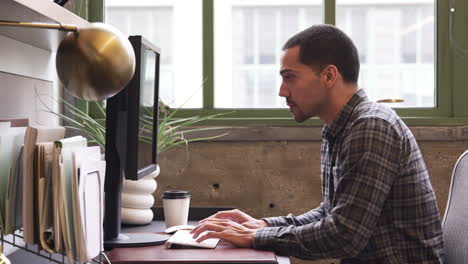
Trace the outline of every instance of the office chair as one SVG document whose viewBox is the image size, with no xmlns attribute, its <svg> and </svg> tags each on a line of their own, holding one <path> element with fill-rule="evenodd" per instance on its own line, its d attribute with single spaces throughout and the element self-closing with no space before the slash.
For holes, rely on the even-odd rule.
<svg viewBox="0 0 468 264">
<path fill-rule="evenodd" d="M 445 259 L 445 263 L 450 264 L 460 264 L 468 262 L 468 151 L 465 151 L 460 157 L 456 163 L 453 171 L 445 214 L 442 224 L 443 228 Z"/>
</svg>

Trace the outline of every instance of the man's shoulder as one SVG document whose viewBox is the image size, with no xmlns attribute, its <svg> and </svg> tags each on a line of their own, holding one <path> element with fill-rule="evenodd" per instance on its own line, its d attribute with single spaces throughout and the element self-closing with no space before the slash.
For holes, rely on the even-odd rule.
<svg viewBox="0 0 468 264">
<path fill-rule="evenodd" d="M 348 128 L 352 130 L 353 128 L 360 127 L 365 127 L 368 129 L 372 129 L 385 128 L 393 130 L 400 136 L 405 137 L 409 130 L 407 127 L 395 111 L 391 108 L 376 102 L 369 101 L 365 101 L 357 105 L 353 112 L 351 116 L 348 124 Z"/>
<path fill-rule="evenodd" d="M 366 100 L 362 102 L 356 106 L 351 117 L 352 121 L 356 120 L 377 119 L 383 120 L 391 124 L 393 124 L 398 121 L 401 120 L 394 110 L 391 108 L 376 102 Z"/>
</svg>

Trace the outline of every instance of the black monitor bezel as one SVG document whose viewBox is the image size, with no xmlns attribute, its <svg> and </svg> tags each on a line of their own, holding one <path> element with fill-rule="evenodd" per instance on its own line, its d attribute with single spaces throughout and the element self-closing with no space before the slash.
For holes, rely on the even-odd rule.
<svg viewBox="0 0 468 264">
<path fill-rule="evenodd" d="M 135 51 L 136 62 L 135 75 L 127 86 L 128 92 L 128 118 L 127 143 L 131 143 L 127 147 L 127 152 L 131 155 L 126 155 L 127 165 L 124 173 L 126 180 L 137 180 L 148 175 L 157 170 L 157 140 L 159 95 L 160 49 L 141 36 L 130 36 L 129 39 Z M 129 118 L 139 116 L 140 112 L 140 96 L 142 49 L 144 48 L 155 52 L 156 56 L 155 61 L 155 71 L 153 113 L 152 153 L 151 164 L 142 168 L 138 168 L 139 152 L 138 136 L 139 130 L 139 120 Z"/>
</svg>

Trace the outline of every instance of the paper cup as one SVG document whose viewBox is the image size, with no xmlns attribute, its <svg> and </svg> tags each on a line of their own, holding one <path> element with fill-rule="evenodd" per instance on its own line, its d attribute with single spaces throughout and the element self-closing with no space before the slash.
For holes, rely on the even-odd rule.
<svg viewBox="0 0 468 264">
<path fill-rule="evenodd" d="M 178 225 L 187 225 L 190 200 L 190 195 L 188 191 L 165 191 L 163 197 L 162 196 L 163 202 L 164 213 L 165 219 L 165 223 L 167 228 Z"/>
</svg>

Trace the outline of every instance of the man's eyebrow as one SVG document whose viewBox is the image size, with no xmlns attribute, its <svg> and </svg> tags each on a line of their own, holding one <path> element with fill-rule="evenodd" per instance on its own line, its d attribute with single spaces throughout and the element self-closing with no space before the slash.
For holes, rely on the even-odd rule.
<svg viewBox="0 0 468 264">
<path fill-rule="evenodd" d="M 284 73 L 288 73 L 293 71 L 290 69 L 285 69 L 280 71 L 280 75 L 283 75 Z"/>
</svg>

